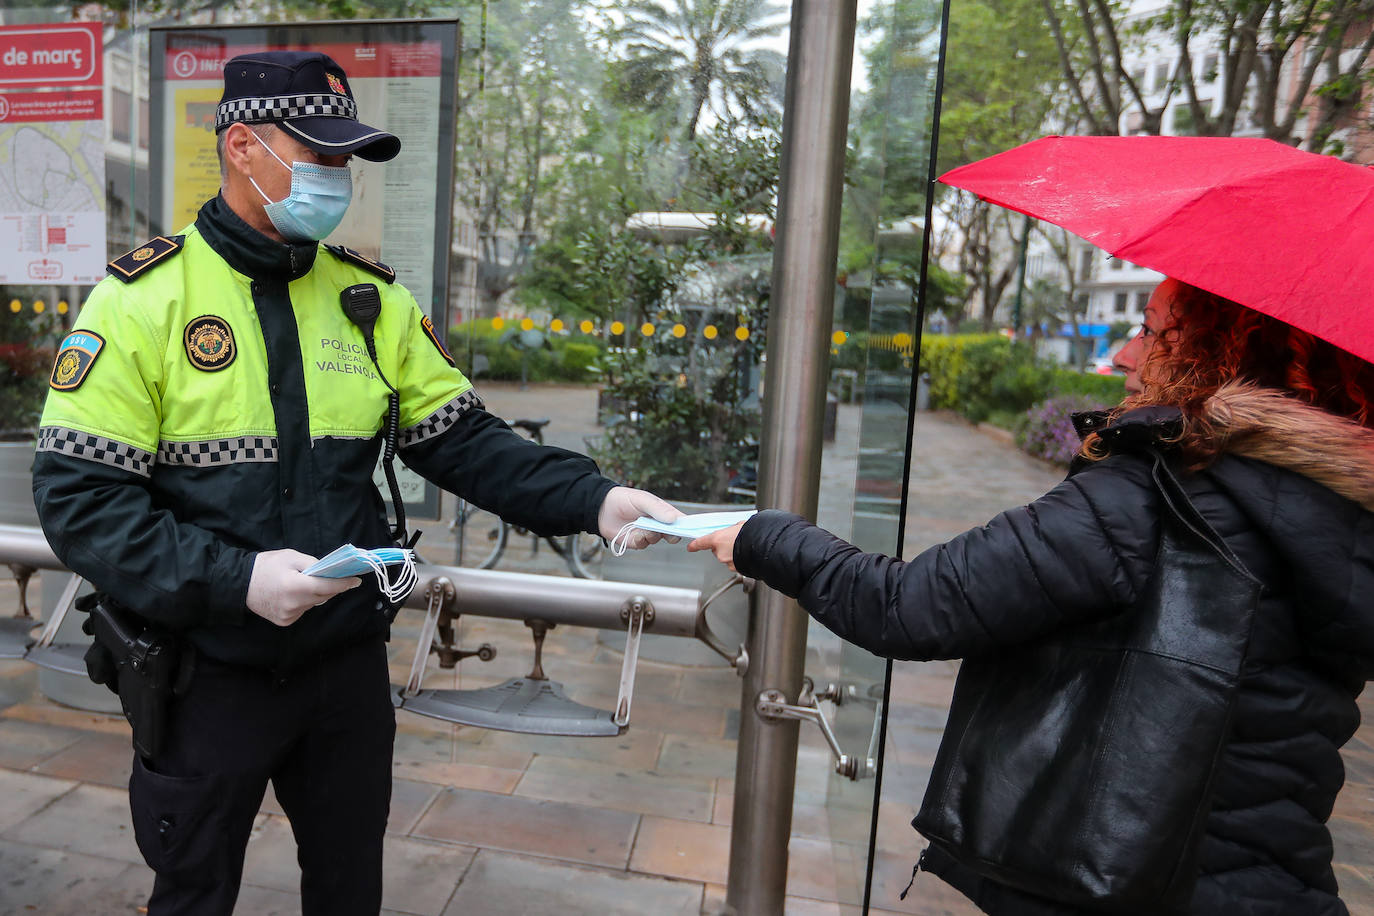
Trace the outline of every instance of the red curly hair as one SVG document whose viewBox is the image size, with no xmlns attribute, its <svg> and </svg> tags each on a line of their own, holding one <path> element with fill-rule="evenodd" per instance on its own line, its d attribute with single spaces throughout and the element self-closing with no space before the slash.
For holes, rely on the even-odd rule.
<svg viewBox="0 0 1374 916">
<path fill-rule="evenodd" d="M 1118 410 L 1155 405 L 1175 405 L 1184 412 L 1184 430 L 1178 442 L 1188 466 L 1197 470 L 1213 462 L 1225 442 L 1204 418 L 1203 404 L 1227 383 L 1241 381 L 1280 391 L 1300 401 L 1367 427 L 1374 427 L 1374 365 L 1304 331 L 1225 298 L 1175 280 L 1170 310 L 1139 370 L 1143 391 L 1127 398 Z M 1084 443 L 1084 454 L 1091 458 L 1105 457 L 1095 434 Z"/>
</svg>

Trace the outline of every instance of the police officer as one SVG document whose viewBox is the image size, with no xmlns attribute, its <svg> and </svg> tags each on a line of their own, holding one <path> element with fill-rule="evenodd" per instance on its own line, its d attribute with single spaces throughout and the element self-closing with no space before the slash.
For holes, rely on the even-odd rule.
<svg viewBox="0 0 1374 916">
<path fill-rule="evenodd" d="M 594 532 L 607 537 L 643 513 L 671 521 L 679 512 L 647 492 L 614 486 L 585 456 L 528 442 L 487 411 L 433 327 L 389 268 L 347 249 L 317 244 L 340 223 L 351 197 L 349 158 L 388 161 L 401 149 L 396 136 L 360 123 L 346 74 L 329 56 L 306 52 L 263 52 L 229 60 L 216 120 L 223 189 L 179 235 L 159 237 L 112 262 L 56 356 L 32 477 L 44 532 L 61 560 L 151 626 L 179 633 L 198 658 L 188 689 L 172 703 L 168 743 L 154 760 L 135 755 L 129 798 L 137 841 L 156 877 L 149 914 L 230 914 L 236 898 L 249 833 L 269 780 L 297 838 L 305 914 L 376 914 L 381 906 L 383 835 L 389 807 L 394 720 L 385 647 L 391 611 L 374 578 L 326 579 L 301 574 L 314 559 L 347 542 L 370 548 L 390 544 L 384 501 L 372 482 L 393 385 L 399 396 L 399 456 L 427 479 L 542 535 Z M 352 321 L 341 306 L 341 290 L 373 286 L 382 306 L 371 329 Z M 657 539 L 640 531 L 632 547 Z"/>
</svg>

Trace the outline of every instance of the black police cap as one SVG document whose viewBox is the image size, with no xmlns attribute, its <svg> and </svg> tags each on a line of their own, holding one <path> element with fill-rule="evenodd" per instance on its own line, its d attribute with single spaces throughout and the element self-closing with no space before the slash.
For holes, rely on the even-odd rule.
<svg viewBox="0 0 1374 916">
<path fill-rule="evenodd" d="M 326 54 L 304 51 L 268 51 L 234 57 L 224 67 L 224 91 L 216 113 L 216 133 L 235 123 L 273 123 L 317 153 L 328 155 L 353 154 L 372 161 L 387 161 L 398 155 L 401 141 L 393 134 L 358 122 L 356 104 L 342 68 Z"/>
</svg>

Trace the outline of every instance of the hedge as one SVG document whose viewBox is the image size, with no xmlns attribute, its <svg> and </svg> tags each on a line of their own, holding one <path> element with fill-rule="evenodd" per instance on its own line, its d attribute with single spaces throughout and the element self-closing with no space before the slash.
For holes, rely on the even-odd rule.
<svg viewBox="0 0 1374 916">
<path fill-rule="evenodd" d="M 1115 406 L 1126 396 L 1122 377 L 1081 372 L 1036 360 L 1031 345 L 990 334 L 932 335 L 922 338 L 920 369 L 930 375 L 931 407 L 955 410 L 975 423 L 991 419 L 1013 426 L 1019 444 L 1027 452 L 1059 464 L 1067 464 L 1074 451 L 1074 437 L 1068 418 L 1073 411 Z"/>
<path fill-rule="evenodd" d="M 523 359 L 527 381 L 551 381 L 592 382 L 603 351 L 601 339 L 584 335 L 573 336 L 543 332 L 544 346 L 527 349 L 519 345 L 521 331 L 507 327 L 500 329 L 493 328 L 491 319 L 477 319 L 452 327 L 449 333 L 450 350 L 462 370 L 469 371 L 480 378 L 511 381 L 520 381 Z M 486 357 L 484 367 L 476 357 Z"/>
</svg>

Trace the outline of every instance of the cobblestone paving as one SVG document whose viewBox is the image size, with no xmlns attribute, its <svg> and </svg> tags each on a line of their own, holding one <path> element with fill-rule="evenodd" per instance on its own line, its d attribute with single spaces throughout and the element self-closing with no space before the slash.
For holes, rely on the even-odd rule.
<svg viewBox="0 0 1374 916">
<path fill-rule="evenodd" d="M 687 914 L 719 912 L 724 901 L 740 691 L 738 678 L 711 655 L 668 648 L 641 658 L 631 730 L 617 739 L 542 738 L 453 726 L 404 712 L 398 716 L 393 806 L 387 841 L 385 913 L 439 916 L 486 914 Z M 56 704 L 39 689 L 37 669 L 23 661 L 0 661 L 0 914 L 132 914 L 151 884 L 127 826 L 128 741 L 123 719 Z M 925 784 L 956 670 L 952 662 L 895 666 L 871 912 L 963 916 L 977 911 L 932 877 L 919 878 L 905 902 L 898 900 L 921 844 L 908 824 Z M 906 552 L 946 539 L 1044 491 L 1062 476 L 993 436 L 947 416 L 923 413 L 916 424 Z M 832 776 L 828 749 L 809 725 L 801 733 L 786 912 L 791 916 L 851 916 L 862 894 L 872 781 L 854 784 Z M 1332 821 L 1340 881 L 1353 913 L 1374 913 L 1374 729 L 1366 725 L 1346 749 L 1348 781 Z M 299 913 L 293 842 L 280 809 L 269 793 L 253 834 L 238 911 L 246 916 Z M 545 668 L 580 702 L 607 706 L 614 699 L 620 659 L 614 634 L 559 626 L 545 643 Z M 825 448 L 820 515 L 826 526 L 848 532 L 861 433 L 864 445 L 905 434 L 900 419 L 842 404 L 836 441 Z M 503 416 L 552 416 L 547 441 L 580 451 L 596 432 L 594 390 L 483 385 L 488 405 Z M 491 641 L 500 650 L 492 663 L 464 662 L 456 671 L 427 670 L 426 686 L 483 686 L 525 673 L 532 659 L 529 631 L 516 621 L 463 619 L 460 632 L 465 647 Z M 815 634 L 806 670 L 872 670 L 868 662 Z M 526 540 L 509 548 L 498 569 L 568 574 L 547 546 L 533 556 Z M 393 682 L 405 681 L 421 617 L 409 612 L 401 616 L 392 645 Z M 428 522 L 422 548 L 437 562 L 450 562 L 454 545 L 445 522 Z M 0 614 L 17 605 L 13 583 L 0 585 Z M 851 720 L 839 723 L 845 744 L 866 740 Z"/>
</svg>

